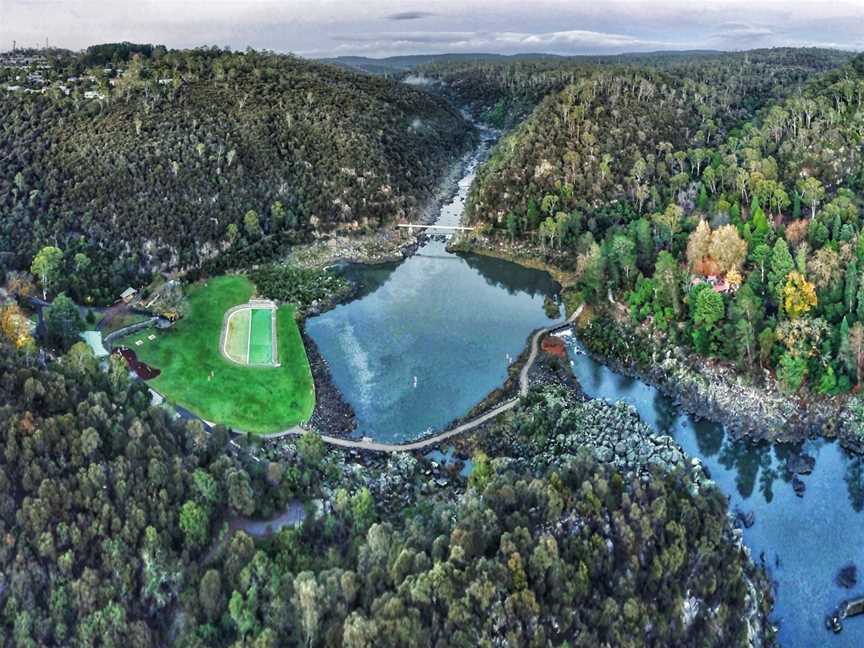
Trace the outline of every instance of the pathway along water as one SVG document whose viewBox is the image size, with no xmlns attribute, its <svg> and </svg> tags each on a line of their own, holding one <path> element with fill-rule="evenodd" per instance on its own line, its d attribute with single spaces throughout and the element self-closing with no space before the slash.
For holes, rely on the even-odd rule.
<svg viewBox="0 0 864 648">
<path fill-rule="evenodd" d="M 530 331 L 555 324 L 543 316 L 542 298 L 556 289 L 548 275 L 499 260 L 449 255 L 442 242 L 432 241 L 402 264 L 375 267 L 349 266 L 344 271 L 366 287 L 356 300 L 307 321 L 307 328 L 330 365 L 335 383 L 357 412 L 359 433 L 380 442 L 411 441 L 462 416 L 505 378 L 507 356 L 517 357 Z M 860 458 L 849 458 L 834 444 L 821 441 L 808 442 L 804 449 L 816 458 L 814 473 L 804 478 L 807 489 L 802 499 L 795 496 L 784 463 L 792 448 L 731 442 L 720 426 L 696 421 L 678 412 L 672 402 L 644 383 L 620 376 L 584 355 L 572 353 L 574 369 L 588 395 L 630 402 L 657 431 L 671 433 L 691 456 L 702 458 L 721 490 L 731 498 L 731 507 L 755 513 L 755 524 L 743 534 L 757 562 L 762 554 L 778 586 L 775 618 L 779 622 L 782 647 L 864 646 L 864 618 L 848 619 L 841 635 L 831 635 L 824 627 L 824 617 L 842 599 L 855 592 L 834 585 L 835 572 L 851 561 L 864 569 L 864 465 Z M 470 161 L 455 200 L 442 209 L 441 224 L 458 224 L 481 149 Z"/>
</svg>

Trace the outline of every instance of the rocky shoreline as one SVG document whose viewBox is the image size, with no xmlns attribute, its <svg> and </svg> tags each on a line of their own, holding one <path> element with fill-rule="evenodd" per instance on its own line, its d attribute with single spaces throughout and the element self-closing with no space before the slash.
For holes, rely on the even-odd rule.
<svg viewBox="0 0 864 648">
<path fill-rule="evenodd" d="M 753 442 L 798 443 L 817 436 L 837 440 L 844 449 L 857 453 L 864 451 L 862 440 L 849 423 L 844 405 L 830 399 L 808 400 L 795 399 L 781 393 L 772 378 L 766 377 L 764 385 L 755 385 L 732 368 L 719 363 L 694 358 L 679 348 L 665 350 L 650 367 L 641 367 L 634 363 L 600 353 L 582 338 L 585 349 L 593 359 L 624 375 L 638 379 L 655 387 L 689 414 L 721 424 L 734 440 Z"/>
<path fill-rule="evenodd" d="M 353 433 L 356 427 L 356 417 L 353 409 L 333 382 L 329 367 L 312 338 L 301 328 L 301 332 L 314 382 L 316 401 L 312 416 L 307 424 L 309 428 L 328 435 L 348 437 Z"/>
<path fill-rule="evenodd" d="M 781 394 L 772 377 L 767 375 L 763 385 L 755 385 L 732 368 L 721 363 L 694 358 L 679 348 L 665 350 L 651 367 L 645 368 L 615 357 L 608 356 L 586 347 L 594 359 L 618 372 L 650 384 L 672 399 L 684 410 L 693 415 L 724 425 L 733 438 L 740 440 L 797 443 L 816 436 L 837 440 L 845 450 L 864 454 L 864 410 L 860 415 L 850 410 L 848 398 L 811 398 L 805 401 Z M 547 271 L 565 288 L 573 282 L 573 274 L 554 264 L 554 252 L 540 253 L 535 245 L 511 245 L 505 241 L 481 238 L 454 246 L 454 250 L 504 259 L 524 266 Z"/>
</svg>

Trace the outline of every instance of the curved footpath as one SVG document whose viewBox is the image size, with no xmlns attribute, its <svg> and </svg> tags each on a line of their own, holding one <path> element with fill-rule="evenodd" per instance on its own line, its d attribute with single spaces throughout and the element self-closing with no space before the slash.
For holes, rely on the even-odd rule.
<svg viewBox="0 0 864 648">
<path fill-rule="evenodd" d="M 401 452 L 422 450 L 436 445 L 450 438 L 470 431 L 503 413 L 512 409 L 517 405 L 521 397 L 527 395 L 529 388 L 528 374 L 537 357 L 540 337 L 548 333 L 572 325 L 582 312 L 583 304 L 569 317 L 564 325 L 539 330 L 532 337 L 529 356 L 519 375 L 519 396 L 504 402 L 471 420 L 463 423 L 456 427 L 416 441 L 399 444 L 382 443 L 366 438 L 358 440 L 320 434 L 322 440 L 327 444 L 343 448 L 381 452 Z M 257 435 L 257 438 L 270 440 L 291 436 L 300 436 L 308 431 L 299 426 L 296 426 L 287 430 L 267 435 Z"/>
</svg>

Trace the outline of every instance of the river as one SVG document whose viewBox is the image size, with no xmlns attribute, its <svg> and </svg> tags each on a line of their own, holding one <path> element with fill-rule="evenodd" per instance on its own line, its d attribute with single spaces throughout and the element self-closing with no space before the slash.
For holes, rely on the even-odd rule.
<svg viewBox="0 0 864 648">
<path fill-rule="evenodd" d="M 544 316 L 543 297 L 556 295 L 557 285 L 547 274 L 495 259 L 450 254 L 441 240 L 431 240 L 401 264 L 343 267 L 343 272 L 363 287 L 357 298 L 307 322 L 305 327 L 330 365 L 333 381 L 356 411 L 359 435 L 393 443 L 414 439 L 463 415 L 506 379 L 507 363 L 524 349 L 530 331 L 557 322 Z M 743 534 L 756 562 L 762 557 L 778 587 L 773 618 L 780 624 L 780 644 L 787 648 L 864 646 L 864 618 L 848 619 L 840 636 L 824 629 L 824 617 L 844 598 L 864 589 L 844 590 L 833 582 L 838 569 L 850 563 L 864 568 L 864 465 L 861 458 L 847 456 L 834 442 L 808 441 L 802 449 L 817 459 L 813 473 L 803 478 L 807 489 L 802 499 L 795 495 L 785 467 L 786 457 L 798 448 L 731 441 L 721 426 L 683 415 L 670 400 L 645 383 L 619 375 L 571 347 L 573 369 L 588 396 L 629 402 L 656 431 L 671 434 L 687 453 L 702 460 L 720 489 L 730 498 L 730 509 L 755 513 L 755 524 Z M 454 199 L 442 208 L 439 224 L 458 225 L 476 166 L 486 158 L 492 136 L 465 161 L 465 172 Z"/>
<path fill-rule="evenodd" d="M 357 413 L 357 434 L 388 442 L 412 440 L 467 414 L 482 399 L 506 380 L 508 364 L 522 352 L 531 331 L 563 320 L 547 318 L 542 309 L 544 298 L 557 295 L 558 287 L 548 274 L 483 256 L 458 256 L 447 251 L 443 237 L 436 237 L 423 244 L 416 254 L 401 263 L 374 266 L 350 265 L 341 268 L 344 275 L 362 287 L 356 299 L 306 321 L 306 332 L 313 338 L 330 367 L 333 381 Z M 477 164 L 486 157 L 493 138 L 490 133 L 482 145 L 464 160 L 464 173 L 454 197 L 442 207 L 438 225 L 458 225 Z"/>
</svg>

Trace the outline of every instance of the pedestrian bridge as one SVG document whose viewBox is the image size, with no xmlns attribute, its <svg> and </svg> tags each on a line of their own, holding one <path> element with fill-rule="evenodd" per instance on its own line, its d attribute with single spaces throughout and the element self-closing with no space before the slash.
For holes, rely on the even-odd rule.
<svg viewBox="0 0 864 648">
<path fill-rule="evenodd" d="M 459 233 L 473 231 L 478 228 L 465 226 L 430 225 L 419 223 L 411 223 L 405 224 L 401 223 L 396 225 L 398 228 L 407 229 L 409 235 L 413 235 L 415 229 L 422 229 L 445 233 Z"/>
</svg>

